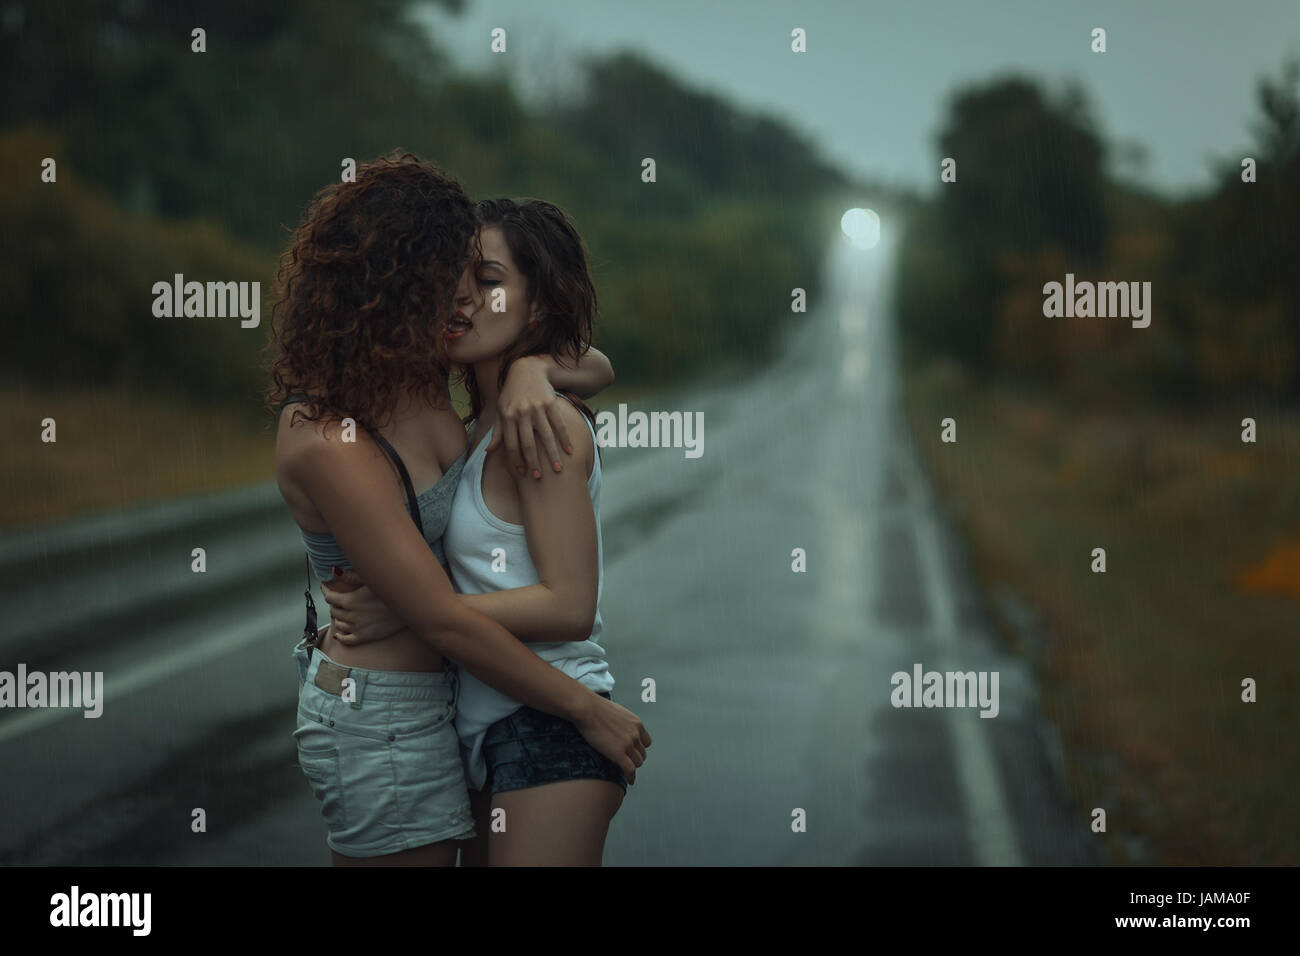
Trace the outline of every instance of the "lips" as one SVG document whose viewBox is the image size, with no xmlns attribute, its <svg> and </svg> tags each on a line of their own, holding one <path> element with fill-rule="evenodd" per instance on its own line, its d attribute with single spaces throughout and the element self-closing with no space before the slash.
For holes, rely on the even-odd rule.
<svg viewBox="0 0 1300 956">
<path fill-rule="evenodd" d="M 466 317 L 457 312 L 447 323 L 444 333 L 444 337 L 449 340 L 458 339 L 472 329 L 472 324 Z"/>
</svg>

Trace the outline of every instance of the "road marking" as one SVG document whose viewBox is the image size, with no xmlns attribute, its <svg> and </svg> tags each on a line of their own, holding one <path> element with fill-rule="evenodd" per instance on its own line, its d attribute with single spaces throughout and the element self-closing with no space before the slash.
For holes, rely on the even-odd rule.
<svg viewBox="0 0 1300 956">
<path fill-rule="evenodd" d="M 980 866 L 1021 866 L 1024 862 L 1021 856 L 989 737 L 993 721 L 984 726 L 972 711 L 964 708 L 945 708 L 959 781 L 967 811 L 968 835 Z M 934 637 L 948 659 L 940 669 L 953 667 L 959 644 L 954 592 L 939 533 L 938 521 L 929 490 L 911 452 L 899 454 L 899 460 L 913 477 L 905 484 L 918 495 L 915 509 L 919 558 L 930 606 L 934 615 Z"/>
<path fill-rule="evenodd" d="M 281 607 L 239 620 L 204 637 L 198 642 L 152 658 L 126 670 L 106 673 L 104 684 L 104 708 L 106 714 L 111 698 L 121 699 L 163 680 L 176 678 L 183 672 L 231 651 L 268 639 L 268 635 L 294 635 L 303 615 L 301 604 L 289 603 L 289 607 Z M 0 744 L 66 719 L 84 719 L 83 710 L 75 708 L 39 708 L 0 721 Z M 293 669 L 286 653 L 286 672 L 292 674 Z"/>
<path fill-rule="evenodd" d="M 875 384 L 880 401 L 868 404 L 869 411 L 886 425 L 896 424 L 883 417 L 899 417 L 901 428 L 882 428 L 882 436 L 894 436 L 886 444 L 907 475 L 908 501 L 899 507 L 909 510 L 915 527 L 918 556 L 924 590 L 934 620 L 934 637 L 943 654 L 954 663 L 960 649 L 954 588 L 939 532 L 938 516 L 929 485 L 916 460 L 898 400 L 897 352 L 894 346 L 893 284 L 897 275 L 892 248 L 887 246 L 877 258 L 874 269 L 863 260 L 843 259 L 851 295 L 872 301 L 872 312 L 882 317 L 872 344 L 881 372 Z M 969 841 L 980 866 L 1017 866 L 1024 865 L 990 740 L 991 730 L 967 708 L 944 708 L 963 805 Z M 889 455 L 880 455 L 878 489 L 889 465 Z M 876 276 L 884 275 L 884 285 L 876 286 Z M 841 329 L 847 325 L 841 312 Z M 950 669 L 948 662 L 939 669 Z"/>
</svg>

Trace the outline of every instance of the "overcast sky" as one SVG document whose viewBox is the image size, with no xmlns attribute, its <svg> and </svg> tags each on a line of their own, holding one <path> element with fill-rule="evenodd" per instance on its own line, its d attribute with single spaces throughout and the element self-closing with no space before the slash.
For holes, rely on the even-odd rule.
<svg viewBox="0 0 1300 956">
<path fill-rule="evenodd" d="M 841 168 L 892 184 L 907 184 L 928 193 L 937 185 L 938 163 L 934 139 L 953 88 L 1011 70 L 1023 71 L 1057 90 L 1064 78 L 1078 78 L 1088 95 L 1101 130 L 1110 140 L 1139 141 L 1148 151 L 1148 163 L 1135 178 L 1171 197 L 1209 184 L 1208 157 L 1239 156 L 1252 142 L 1250 124 L 1258 113 L 1254 84 L 1262 73 L 1276 78 L 1287 55 L 1300 56 L 1300 0 L 801 0 L 470 0 L 464 13 L 452 16 L 430 8 L 421 17 L 444 48 L 471 71 L 508 71 L 524 90 L 562 92 L 572 82 L 574 54 L 635 48 L 691 83 L 780 116 L 809 135 Z M 494 56 L 488 48 L 493 27 L 507 30 L 507 54 Z M 1090 53 L 1090 31 L 1098 26 L 1106 28 L 1108 53 Z M 807 32 L 807 53 L 791 52 L 791 29 Z"/>
</svg>

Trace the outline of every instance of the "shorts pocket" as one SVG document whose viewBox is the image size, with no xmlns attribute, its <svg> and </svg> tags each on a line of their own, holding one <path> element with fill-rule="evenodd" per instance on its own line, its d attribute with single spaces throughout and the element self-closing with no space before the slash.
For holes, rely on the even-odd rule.
<svg viewBox="0 0 1300 956">
<path fill-rule="evenodd" d="M 390 721 L 390 716 L 386 704 L 377 706 L 373 705 L 367 710 L 349 712 L 346 705 L 335 710 L 332 717 L 327 718 L 326 724 L 334 732 L 342 736 L 383 743 L 389 742 L 388 726 Z"/>
<path fill-rule="evenodd" d="M 299 746 L 299 765 L 311 783 L 314 794 L 321 803 L 322 814 L 328 829 L 332 833 L 339 833 L 346 828 L 346 813 L 339 760 L 339 750 L 334 747 L 315 749 Z"/>
<path fill-rule="evenodd" d="M 300 721 L 305 711 L 308 718 L 314 716 L 318 727 L 328 735 L 326 739 L 351 738 L 382 743 L 388 741 L 390 732 L 388 728 L 391 715 L 391 702 L 383 700 L 373 700 L 359 708 L 340 700 L 337 696 L 331 695 L 308 683 L 306 690 L 309 702 L 299 707 Z M 322 749 L 326 744 L 317 746 L 313 743 L 313 749 Z"/>
<path fill-rule="evenodd" d="M 410 701 L 393 702 L 390 716 L 390 730 L 397 739 L 433 733 L 453 719 L 457 710 L 453 701 L 416 700 Z"/>
</svg>

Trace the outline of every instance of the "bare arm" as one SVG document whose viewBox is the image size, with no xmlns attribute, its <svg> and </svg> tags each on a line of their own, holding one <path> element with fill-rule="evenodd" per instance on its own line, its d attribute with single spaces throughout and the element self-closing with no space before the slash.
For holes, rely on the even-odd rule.
<svg viewBox="0 0 1300 956">
<path fill-rule="evenodd" d="M 565 400 L 561 413 L 571 433 L 578 436 L 574 458 L 585 467 L 571 467 L 559 473 L 546 474 L 539 482 L 515 476 L 523 514 L 528 550 L 539 577 L 538 584 L 474 595 L 462 595 L 462 599 L 471 607 L 491 617 L 526 642 L 584 641 L 591 633 L 597 608 L 598 552 L 596 521 L 586 481 L 595 453 L 594 444 L 578 410 Z"/>
<path fill-rule="evenodd" d="M 563 389 L 587 399 L 608 387 L 614 380 L 613 368 L 606 356 L 592 347 L 583 357 L 568 359 L 562 363 L 548 355 L 531 355 L 516 360 L 511 364 L 500 398 L 498 410 L 500 421 L 487 450 L 488 455 L 504 444 L 512 474 L 540 479 L 547 466 L 556 473 L 562 470 L 559 447 L 573 455 L 573 444 L 561 410 L 570 404 L 555 393 Z M 542 441 L 541 456 L 533 434 Z"/>
<path fill-rule="evenodd" d="M 538 584 L 480 594 L 457 594 L 466 605 L 490 617 L 524 643 L 580 641 L 590 637 L 596 609 L 598 573 L 598 549 L 595 516 L 587 489 L 587 477 L 595 452 L 590 434 L 580 420 L 580 413 L 565 401 L 568 426 L 580 437 L 576 466 L 557 474 L 548 474 L 540 481 L 515 477 L 524 517 L 527 546 L 540 580 Z M 330 607 L 337 638 L 346 645 L 356 645 L 381 640 L 404 628 L 404 621 L 377 596 L 356 572 L 348 572 L 339 580 L 322 583 L 322 591 Z"/>
<path fill-rule="evenodd" d="M 590 635 L 594 618 L 582 615 L 579 604 L 565 601 L 559 590 L 541 584 L 477 594 L 456 594 L 459 600 L 505 627 L 518 640 L 524 643 L 550 643 L 585 640 Z M 347 571 L 341 577 L 321 584 L 323 594 L 330 608 L 331 623 L 320 631 L 331 629 L 335 639 L 348 646 L 357 646 L 386 639 L 406 628 L 405 622 L 392 610 L 385 605 L 354 571 Z"/>
<path fill-rule="evenodd" d="M 619 707 L 637 726 L 601 705 L 611 703 L 534 655 L 498 624 L 457 600 L 448 580 L 393 491 L 393 477 L 387 460 L 369 437 L 361 434 L 353 444 L 324 438 L 308 441 L 288 465 L 290 476 L 309 497 L 356 570 L 383 602 L 395 611 L 423 642 L 453 659 L 489 685 L 527 705 L 573 722 L 589 741 L 629 773 L 635 774 L 637 747 L 649 737 L 633 714 Z"/>
<path fill-rule="evenodd" d="M 507 628 L 516 639 L 524 643 L 550 643 L 585 640 L 591 633 L 593 618 L 585 618 L 576 610 L 577 604 L 557 605 L 558 592 L 540 584 L 479 594 L 456 594 L 458 600 Z M 332 629 L 334 638 L 347 646 L 357 646 L 386 639 L 406 628 L 405 622 L 381 601 L 355 572 L 349 570 L 339 579 L 322 583 L 322 592 L 330 608 L 331 623 L 320 630 Z"/>
<path fill-rule="evenodd" d="M 616 377 L 609 358 L 592 346 L 583 356 L 562 363 L 548 356 L 531 356 L 527 358 L 540 359 L 545 363 L 550 384 L 558 391 L 568 391 L 584 399 L 592 397 L 612 385 Z"/>
</svg>

